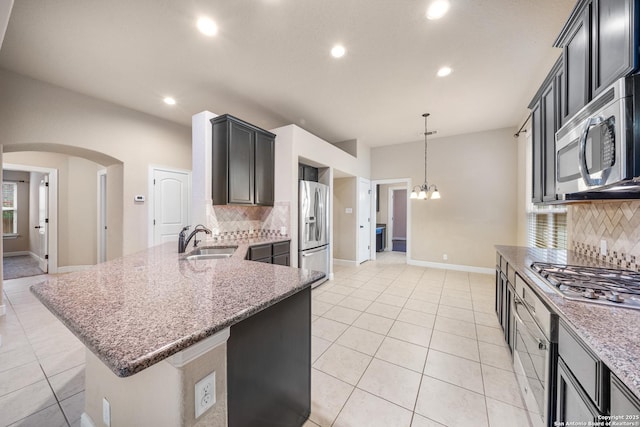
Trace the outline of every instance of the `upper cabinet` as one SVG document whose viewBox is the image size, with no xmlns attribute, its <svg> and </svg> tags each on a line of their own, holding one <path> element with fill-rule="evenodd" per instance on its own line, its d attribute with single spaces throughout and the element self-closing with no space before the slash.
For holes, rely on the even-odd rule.
<svg viewBox="0 0 640 427">
<path fill-rule="evenodd" d="M 592 50 L 593 64 L 592 87 L 593 96 L 597 95 L 618 78 L 627 74 L 636 68 L 637 62 L 635 48 L 636 44 L 635 25 L 636 4 L 634 0 L 595 0 L 593 4 L 592 23 L 593 32 L 592 37 Z"/>
<path fill-rule="evenodd" d="M 563 28 L 554 45 L 563 49 L 564 71 L 563 91 L 566 103 L 562 108 L 561 117 L 565 122 L 582 108 L 595 96 L 615 80 L 628 74 L 636 68 L 636 56 L 635 11 L 636 7 L 635 0 L 581 0 L 576 5 L 569 19 Z"/>
<path fill-rule="evenodd" d="M 558 198 L 556 194 L 556 162 L 555 133 L 596 96 L 618 79 L 632 73 L 637 67 L 638 45 L 637 24 L 638 0 L 579 0 L 553 46 L 562 48 L 562 54 L 530 103 L 532 126 L 532 202 L 537 203 L 557 202 Z"/>
<path fill-rule="evenodd" d="M 238 204 L 243 205 L 267 205 L 272 206 L 274 202 L 274 163 L 275 135 L 232 116 L 228 114 L 216 117 L 210 121 L 213 125 L 212 168 L 212 197 L 214 205 Z"/>
<path fill-rule="evenodd" d="M 560 57 L 547 77 L 545 81 L 529 106 L 532 111 L 532 145 L 533 153 L 532 202 L 537 203 L 556 201 L 555 180 L 555 133 L 562 124 L 562 107 L 566 104 L 562 89 L 564 75 L 563 58 Z"/>
</svg>

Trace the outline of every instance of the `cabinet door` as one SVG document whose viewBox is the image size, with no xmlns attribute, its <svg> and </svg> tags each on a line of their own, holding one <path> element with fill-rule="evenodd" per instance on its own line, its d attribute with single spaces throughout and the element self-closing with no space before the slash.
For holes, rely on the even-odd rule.
<svg viewBox="0 0 640 427">
<path fill-rule="evenodd" d="M 542 124 L 541 103 L 539 102 L 533 107 L 532 114 L 532 174 L 532 203 L 538 203 L 542 202 L 542 179 L 543 167 L 542 163 L 543 155 L 542 139 L 543 129 Z"/>
<path fill-rule="evenodd" d="M 590 56 L 589 41 L 590 38 L 589 25 L 591 10 L 589 4 L 585 9 L 581 20 L 577 21 L 568 38 L 568 41 L 564 48 L 564 55 L 566 102 L 564 117 L 565 119 L 572 116 L 584 106 L 588 103 L 590 85 L 589 72 L 590 68 L 589 63 Z"/>
<path fill-rule="evenodd" d="M 555 183 L 555 133 L 557 129 L 556 122 L 556 105 L 555 86 L 553 81 L 543 93 L 540 101 L 542 110 L 541 114 L 543 138 L 542 144 L 543 152 L 543 169 L 542 173 L 543 181 L 542 187 L 543 189 L 542 201 L 549 201 L 556 200 Z"/>
<path fill-rule="evenodd" d="M 616 415 L 629 416 L 629 418 L 625 420 L 631 423 L 632 425 L 640 420 L 640 401 L 613 373 L 611 376 L 610 391 L 610 415 Z"/>
<path fill-rule="evenodd" d="M 254 166 L 255 132 L 251 129 L 241 124 L 231 121 L 229 127 L 228 162 L 229 164 L 228 203 L 237 204 L 254 204 Z"/>
<path fill-rule="evenodd" d="M 593 83 L 592 88 L 595 95 L 614 81 L 625 75 L 634 68 L 634 53 L 632 49 L 634 36 L 632 24 L 635 2 L 628 0 L 595 0 L 593 14 L 592 56 L 593 68 Z"/>
<path fill-rule="evenodd" d="M 508 345 L 511 352 L 513 352 L 513 325 L 515 321 L 511 308 L 512 306 L 513 293 L 511 284 L 507 282 L 505 297 L 504 308 L 503 307 L 505 321 L 504 330 L 504 334 L 506 342 Z"/>
<path fill-rule="evenodd" d="M 275 141 L 272 136 L 258 132 L 256 133 L 255 150 L 255 204 L 273 206 L 274 202 L 274 145 Z"/>
<path fill-rule="evenodd" d="M 566 367 L 561 358 L 558 358 L 558 371 L 556 417 L 556 422 L 567 424 L 569 422 L 582 423 L 586 425 L 588 421 L 596 421 L 598 413 L 595 408 Z"/>
</svg>

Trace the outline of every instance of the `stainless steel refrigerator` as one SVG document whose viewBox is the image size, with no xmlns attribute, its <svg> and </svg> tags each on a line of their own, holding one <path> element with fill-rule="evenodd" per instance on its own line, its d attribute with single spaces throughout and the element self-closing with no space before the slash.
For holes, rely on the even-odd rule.
<svg viewBox="0 0 640 427">
<path fill-rule="evenodd" d="M 299 215 L 299 267 L 324 272 L 327 280 L 329 276 L 329 186 L 320 183 L 309 181 L 299 181 L 299 200 L 300 204 Z M 325 280 L 314 283 L 315 287 Z"/>
</svg>

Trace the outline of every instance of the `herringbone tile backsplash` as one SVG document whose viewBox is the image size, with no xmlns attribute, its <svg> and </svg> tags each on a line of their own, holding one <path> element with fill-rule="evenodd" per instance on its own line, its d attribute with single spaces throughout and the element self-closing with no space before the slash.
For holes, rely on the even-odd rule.
<svg viewBox="0 0 640 427">
<path fill-rule="evenodd" d="M 615 264 L 621 267 L 636 270 L 640 269 L 640 201 L 623 201 L 619 202 L 594 202 L 587 204 L 577 204 L 569 206 L 569 224 L 568 234 L 570 247 L 579 253 Z M 600 240 L 606 240 L 608 251 L 606 257 L 600 253 Z"/>
<path fill-rule="evenodd" d="M 263 236 L 275 234 L 280 235 L 288 235 L 289 229 L 289 202 L 276 202 L 273 207 L 261 206 L 239 206 L 235 205 L 223 206 L 207 206 L 207 226 L 217 235 L 229 237 Z"/>
</svg>

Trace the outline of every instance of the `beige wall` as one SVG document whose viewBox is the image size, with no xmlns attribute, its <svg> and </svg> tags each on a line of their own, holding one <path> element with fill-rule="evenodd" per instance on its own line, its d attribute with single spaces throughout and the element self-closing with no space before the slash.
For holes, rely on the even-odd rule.
<svg viewBox="0 0 640 427">
<path fill-rule="evenodd" d="M 29 208 L 30 204 L 29 189 L 29 173 L 21 171 L 3 171 L 3 182 L 15 182 L 17 185 L 17 201 L 18 205 L 17 220 L 17 229 L 18 237 L 14 239 L 3 239 L 3 248 L 4 254 L 15 252 L 29 251 Z"/>
<path fill-rule="evenodd" d="M 517 140 L 517 162 L 518 166 L 517 187 L 517 245 L 522 246 L 527 246 L 527 207 L 530 203 L 531 193 L 529 189 L 531 186 L 531 168 L 530 164 L 531 160 L 531 121 L 529 120 L 524 132 L 521 133 Z"/>
<path fill-rule="evenodd" d="M 438 185 L 442 199 L 425 201 L 411 200 L 412 220 L 411 256 L 413 261 L 450 264 L 486 268 L 493 268 L 495 261 L 495 244 L 513 245 L 516 241 L 517 227 L 517 145 L 511 128 L 507 128 L 430 140 L 428 155 L 428 178 L 430 183 Z M 413 186 L 421 184 L 424 178 L 424 142 L 418 142 L 375 148 L 371 152 L 371 165 L 372 179 L 387 179 L 410 178 Z M 443 261 L 443 254 L 448 254 L 448 261 Z"/>
<path fill-rule="evenodd" d="M 356 245 L 357 215 L 357 180 L 355 177 L 334 179 L 333 186 L 333 222 L 334 226 L 333 231 L 333 257 L 337 259 L 353 261 L 357 260 Z M 345 208 L 351 208 L 353 212 L 349 214 L 345 212 Z"/>
<path fill-rule="evenodd" d="M 381 184 L 379 192 L 379 210 L 376 214 L 376 224 L 388 224 L 388 192 L 391 185 L 385 184 Z"/>
<path fill-rule="evenodd" d="M 0 144 L 5 145 L 5 151 L 15 151 L 13 144 L 49 143 L 80 147 L 106 154 L 122 162 L 123 166 L 122 224 L 123 230 L 122 253 L 127 254 L 147 247 L 147 204 L 134 204 L 134 196 L 139 194 L 148 196 L 148 170 L 150 165 L 156 165 L 191 170 L 191 131 L 188 126 L 184 126 L 74 92 L 4 70 L 0 68 L 0 130 Z"/>
<path fill-rule="evenodd" d="M 51 168 L 58 170 L 58 267 L 92 265 L 97 262 L 97 170 L 103 167 L 93 162 L 76 157 L 52 153 L 26 152 L 4 153 L 4 163 Z M 39 181 L 35 183 L 36 201 Z M 34 216 L 37 223 L 37 209 Z"/>
</svg>

